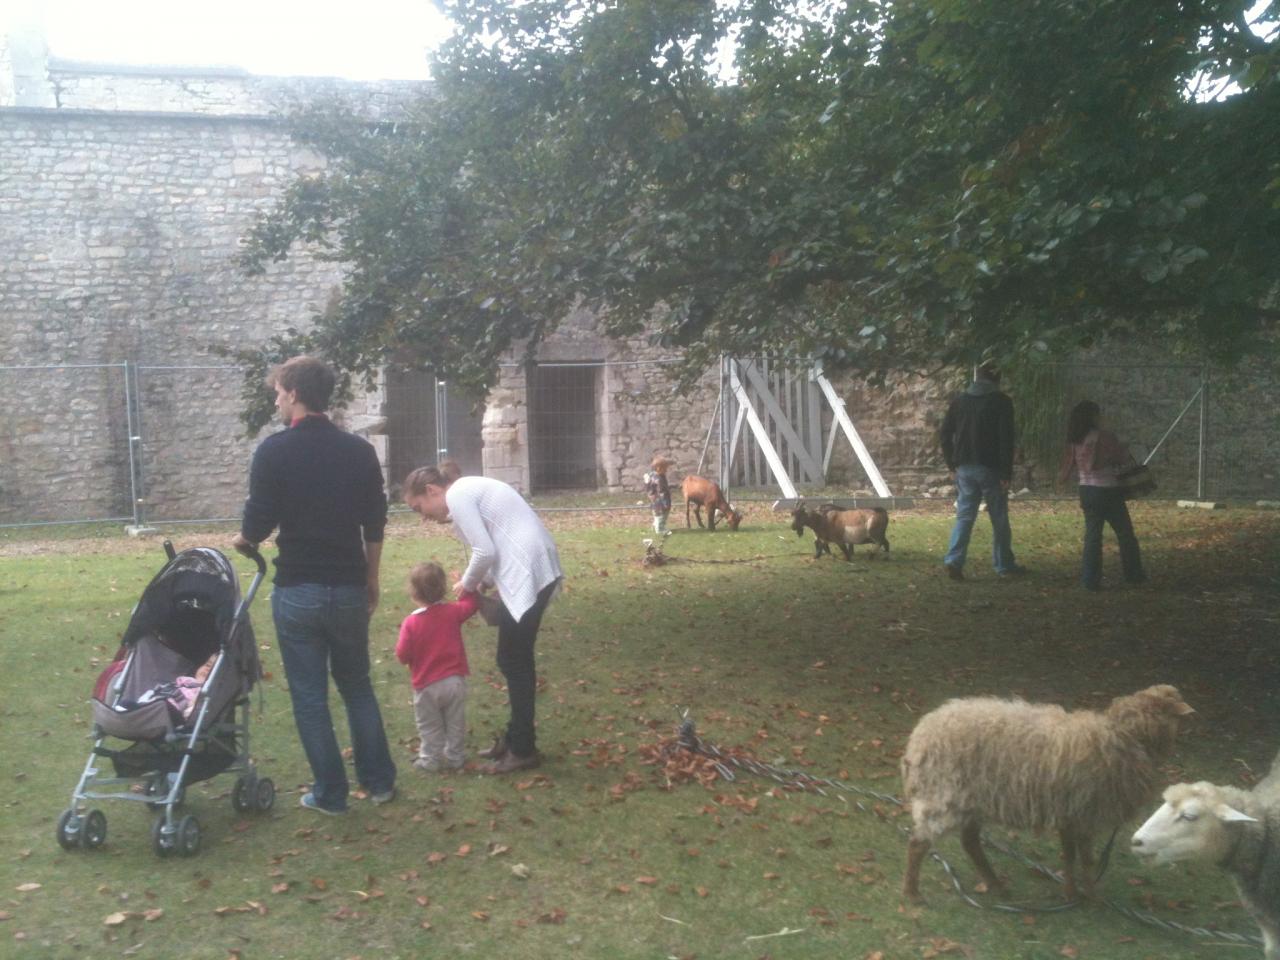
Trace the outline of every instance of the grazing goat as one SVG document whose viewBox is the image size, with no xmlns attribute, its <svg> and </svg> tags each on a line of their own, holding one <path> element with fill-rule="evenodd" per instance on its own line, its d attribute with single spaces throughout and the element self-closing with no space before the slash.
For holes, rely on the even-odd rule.
<svg viewBox="0 0 1280 960">
<path fill-rule="evenodd" d="M 826 505 L 816 510 L 809 510 L 802 505 L 793 510 L 791 528 L 801 537 L 806 526 L 813 530 L 815 537 L 815 560 L 824 552 L 831 553 L 829 544 L 833 542 L 839 546 L 847 562 L 852 559 L 853 545 L 871 542 L 878 544 L 888 554 L 890 547 L 885 533 L 888 522 L 888 513 L 882 508 L 840 510 L 831 505 Z"/>
<path fill-rule="evenodd" d="M 715 530 L 717 510 L 725 516 L 730 530 L 737 531 L 743 515 L 729 504 L 717 483 L 701 476 L 689 475 L 682 480 L 682 490 L 686 503 L 686 528 L 691 527 L 689 508 L 693 509 L 700 528 L 704 526 L 702 518 L 701 508 L 705 506 L 708 512 L 706 525 L 711 531 Z"/>
<path fill-rule="evenodd" d="M 1157 765 L 1171 752 L 1181 718 L 1194 712 L 1171 685 L 1160 685 L 1114 699 L 1105 711 L 1067 711 L 1058 706 L 990 697 L 954 699 L 925 715 L 911 733 L 901 763 L 904 793 L 913 821 L 902 894 L 910 901 L 919 901 L 919 871 L 924 855 L 940 836 L 959 828 L 963 847 L 990 890 L 1003 887 L 982 850 L 980 832 L 984 820 L 1018 829 L 1057 830 L 1063 847 L 1065 894 L 1069 901 L 1077 897 L 1076 862 L 1079 858 L 1084 895 L 1092 894 L 1093 834 L 1116 827 L 1153 799 L 1161 778 Z"/>
<path fill-rule="evenodd" d="M 1215 864 L 1232 877 L 1244 906 L 1260 927 L 1263 936 L 1265 960 L 1280 960 L 1280 756 L 1276 757 L 1270 776 L 1251 791 L 1204 782 L 1176 784 L 1165 790 L 1163 804 L 1132 837 L 1131 848 L 1138 857 L 1158 864 L 1192 860 Z"/>
</svg>

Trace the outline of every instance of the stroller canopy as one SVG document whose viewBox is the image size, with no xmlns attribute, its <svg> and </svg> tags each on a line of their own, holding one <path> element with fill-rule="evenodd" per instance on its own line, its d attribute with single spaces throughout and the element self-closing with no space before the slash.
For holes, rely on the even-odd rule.
<svg viewBox="0 0 1280 960">
<path fill-rule="evenodd" d="M 236 617 L 240 601 L 239 581 L 235 569 L 225 555 L 215 549 L 202 547 L 181 551 L 161 569 L 144 590 L 122 639 L 126 647 L 134 646 L 145 636 L 158 636 L 164 644 L 197 665 L 223 647 L 244 681 L 246 692 L 261 675 L 256 642 L 246 610 L 238 623 Z"/>
</svg>

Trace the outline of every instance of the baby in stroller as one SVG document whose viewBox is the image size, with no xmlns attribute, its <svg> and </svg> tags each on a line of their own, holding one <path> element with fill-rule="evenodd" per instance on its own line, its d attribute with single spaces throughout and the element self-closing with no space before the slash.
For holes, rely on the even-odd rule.
<svg viewBox="0 0 1280 960">
<path fill-rule="evenodd" d="M 144 803 L 158 815 L 152 826 L 152 846 L 159 857 L 195 855 L 201 844 L 201 828 L 194 814 L 178 813 L 188 787 L 228 771 L 238 774 L 230 799 L 237 812 L 268 811 L 274 803 L 275 789 L 270 778 L 260 776 L 250 750 L 249 695 L 262 674 L 248 609 L 266 570 L 265 560 L 255 552 L 256 573 L 242 601 L 238 573 L 227 558 L 215 549 L 199 547 L 177 553 L 167 541 L 164 547 L 169 560 L 148 585 L 133 612 L 115 659 L 99 676 L 91 703 L 93 744 L 68 806 L 58 819 L 56 837 L 63 849 L 97 849 L 106 841 L 106 816 L 89 804 L 102 799 Z"/>
<path fill-rule="evenodd" d="M 200 693 L 219 655 L 215 652 L 195 671 L 193 676 L 179 675 L 172 680 L 158 683 L 135 698 L 121 698 L 112 706 L 115 711 L 124 713 L 146 704 L 161 700 L 166 701 L 170 709 L 171 718 L 177 726 L 191 718 Z"/>
</svg>

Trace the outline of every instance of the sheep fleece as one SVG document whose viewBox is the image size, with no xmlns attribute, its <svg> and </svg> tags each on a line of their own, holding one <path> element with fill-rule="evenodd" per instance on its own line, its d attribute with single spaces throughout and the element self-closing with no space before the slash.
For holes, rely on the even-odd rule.
<svg viewBox="0 0 1280 960">
<path fill-rule="evenodd" d="M 987 820 L 1022 829 L 1045 830 L 1078 824 L 1087 828 L 1116 824 L 1132 816 L 1153 797 L 1157 783 L 1155 760 L 1171 749 L 1174 729 L 1151 716 L 1144 721 L 1134 713 L 1147 713 L 1137 696 L 1120 698 L 1105 712 L 1067 711 L 1058 706 L 990 697 L 951 700 L 922 718 L 910 736 L 902 763 L 904 789 L 918 831 L 934 839 L 972 820 Z"/>
</svg>

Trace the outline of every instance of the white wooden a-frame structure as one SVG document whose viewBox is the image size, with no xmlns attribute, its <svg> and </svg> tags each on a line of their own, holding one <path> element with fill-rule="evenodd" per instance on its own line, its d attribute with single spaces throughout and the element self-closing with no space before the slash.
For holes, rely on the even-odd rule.
<svg viewBox="0 0 1280 960">
<path fill-rule="evenodd" d="M 727 491 L 732 485 L 765 486 L 771 478 L 788 501 L 799 499 L 795 483 L 824 484 L 837 438 L 843 432 L 879 498 L 890 499 L 894 497 L 848 414 L 844 402 L 818 366 L 809 362 L 772 358 L 721 358 L 721 393 L 716 407 L 720 426 L 720 485 Z M 831 423 L 823 450 L 822 428 L 824 402 L 831 412 Z"/>
</svg>

